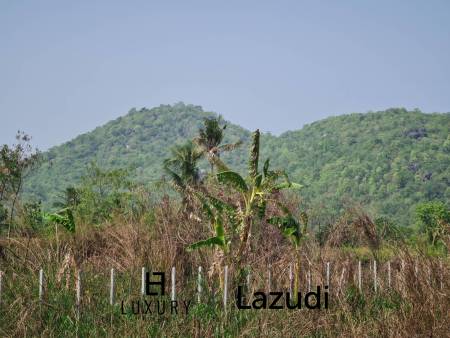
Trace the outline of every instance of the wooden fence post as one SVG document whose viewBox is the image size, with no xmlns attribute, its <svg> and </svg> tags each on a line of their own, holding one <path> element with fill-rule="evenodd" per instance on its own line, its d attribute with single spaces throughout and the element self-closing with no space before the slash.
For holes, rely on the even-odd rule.
<svg viewBox="0 0 450 338">
<path fill-rule="evenodd" d="M 228 268 L 227 264 L 224 268 L 224 282 L 223 303 L 225 311 L 226 313 L 227 309 L 227 305 L 228 287 Z"/>
<path fill-rule="evenodd" d="M 197 291 L 197 295 L 198 303 L 202 302 L 201 301 L 202 285 L 202 268 L 200 265 L 198 268 Z"/>
<path fill-rule="evenodd" d="M 112 306 L 114 305 L 115 287 L 115 272 L 114 268 L 111 268 L 110 273 L 110 305 Z"/>
<path fill-rule="evenodd" d="M 171 276 L 171 301 L 176 301 L 176 272 L 175 267 L 172 267 Z"/>
<path fill-rule="evenodd" d="M 44 277 L 44 273 L 43 269 L 40 269 L 39 272 L 39 301 L 42 302 L 43 298 L 43 291 Z"/>
<path fill-rule="evenodd" d="M 362 267 L 360 259 L 358 262 L 358 287 L 360 292 L 362 292 Z"/>
</svg>

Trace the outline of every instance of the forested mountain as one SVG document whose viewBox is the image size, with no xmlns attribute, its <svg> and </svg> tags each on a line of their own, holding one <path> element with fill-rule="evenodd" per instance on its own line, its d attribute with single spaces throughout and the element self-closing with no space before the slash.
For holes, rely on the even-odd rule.
<svg viewBox="0 0 450 338">
<path fill-rule="evenodd" d="M 271 158 L 272 166 L 286 168 L 292 180 L 304 185 L 301 195 L 307 208 L 316 219 L 325 220 L 340 214 L 346 204 L 360 203 L 372 215 L 389 217 L 402 224 L 409 224 L 412 220 L 414 206 L 419 202 L 437 199 L 444 201 L 450 201 L 450 114 L 429 114 L 401 109 L 391 109 L 386 111 L 362 114 L 354 114 L 332 117 L 305 126 L 300 130 L 287 132 L 277 137 L 265 133 L 262 137 L 262 156 Z M 44 153 L 43 164 L 26 180 L 25 191 L 28 198 L 40 199 L 48 206 L 58 198 L 58 194 L 68 186 L 76 184 L 85 171 L 88 164 L 94 160 L 102 168 L 132 168 L 132 172 L 137 181 L 146 183 L 158 180 L 162 175 L 162 161 L 170 154 L 170 147 L 196 135 L 203 119 L 215 115 L 204 111 L 201 107 L 180 103 L 173 105 L 164 105 L 151 109 L 132 110 L 126 115 L 108 123 Z M 239 149 L 223 155 L 223 159 L 231 166 L 245 172 L 250 131 L 227 122 L 225 142 L 230 143 L 241 139 L 243 144 Z"/>
</svg>

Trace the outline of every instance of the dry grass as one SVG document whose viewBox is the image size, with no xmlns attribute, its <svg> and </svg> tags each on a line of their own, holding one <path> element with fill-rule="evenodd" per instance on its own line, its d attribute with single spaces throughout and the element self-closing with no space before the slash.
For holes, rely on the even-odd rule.
<svg viewBox="0 0 450 338">
<path fill-rule="evenodd" d="M 402 245 L 391 248 L 391 288 L 388 287 L 386 259 L 378 257 L 378 293 L 373 290 L 373 260 L 359 257 L 356 252 L 339 247 L 340 236 L 352 234 L 349 223 L 338 224 L 327 246 L 321 248 L 311 237 L 302 250 L 301 288 L 304 292 L 308 284 L 306 274 L 310 267 L 312 285 L 325 285 L 325 264 L 330 261 L 331 271 L 330 291 L 331 305 L 329 310 L 259 310 L 237 310 L 232 307 L 226 317 L 221 308 L 218 275 L 211 276 L 207 283 L 209 290 L 205 291 L 205 304 L 192 308 L 190 316 L 136 318 L 120 315 L 118 307 L 111 323 L 108 303 L 109 269 L 113 267 L 118 271 L 117 286 L 117 300 L 138 297 L 139 289 L 140 267 L 145 266 L 153 270 L 169 272 L 172 265 L 177 267 L 177 290 L 183 290 L 179 297 L 194 297 L 197 266 L 203 266 L 206 271 L 213 261 L 211 250 L 205 249 L 192 253 L 185 252 L 186 245 L 207 236 L 209 225 L 179 214 L 177 204 L 165 197 L 151 211 L 150 222 L 148 215 L 132 220 L 117 216 L 113 221 L 98 227 L 80 225 L 75 236 L 59 231 L 58 237 L 17 237 L 8 242 L 2 242 L 3 255 L 0 259 L 0 270 L 5 272 L 0 310 L 0 336 L 127 336 L 208 337 L 212 336 L 281 337 L 448 337 L 450 330 L 450 305 L 448 259 L 433 258 Z M 246 263 L 252 269 L 252 285 L 254 289 L 267 289 L 268 264 L 271 265 L 273 290 L 289 290 L 288 269 L 294 257 L 290 246 L 273 227 L 261 224 L 262 235 L 255 239 L 254 250 Z M 373 225 L 369 219 L 358 217 L 353 223 L 359 231 L 355 235 L 375 252 L 380 245 L 379 240 L 373 237 Z M 74 275 L 79 268 L 83 271 L 84 281 L 82 316 L 77 325 L 74 303 Z M 37 295 L 38 268 L 43 268 L 47 277 L 45 301 L 40 305 Z M 357 270 L 359 258 L 363 266 L 362 293 L 358 289 Z M 214 302 L 213 293 L 218 297 Z"/>
</svg>

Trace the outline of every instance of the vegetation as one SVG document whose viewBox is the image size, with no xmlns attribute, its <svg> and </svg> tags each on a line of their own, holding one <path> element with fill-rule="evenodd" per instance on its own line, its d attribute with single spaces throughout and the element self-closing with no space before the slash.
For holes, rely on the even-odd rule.
<svg viewBox="0 0 450 338">
<path fill-rule="evenodd" d="M 5 144 L 0 148 L 0 232 L 5 225 L 8 225 L 8 237 L 9 237 L 16 207 L 24 182 L 24 178 L 32 167 L 37 163 L 39 154 L 37 150 L 33 150 L 30 144 L 31 138 L 25 133 L 18 131 L 16 138 L 17 143 L 11 147 Z"/>
<path fill-rule="evenodd" d="M 126 117 L 46 153 L 42 165 L 29 180 L 31 188 L 42 181 L 46 186 L 46 175 L 54 175 L 52 185 L 60 184 L 59 172 L 78 156 L 82 167 L 75 163 L 66 180 L 43 205 L 37 197 L 46 197 L 35 189 L 31 199 L 19 198 L 24 175 L 30 170 L 37 156 L 34 152 L 5 146 L 0 164 L 1 212 L 7 215 L 9 228 L 0 228 L 0 271 L 4 272 L 0 306 L 0 336 L 184 336 L 188 337 L 267 336 L 347 337 L 352 336 L 446 336 L 449 325 L 450 284 L 449 253 L 450 240 L 447 172 L 448 152 L 446 134 L 448 115 L 429 115 L 399 110 L 329 119 L 277 137 L 261 134 L 258 129 L 252 134 L 228 124 L 225 130 L 219 120 L 195 107 L 179 104 L 151 110 L 133 111 Z M 191 309 L 187 315 L 123 314 L 121 303 L 143 298 L 139 293 L 139 279 L 143 265 L 153 271 L 168 271 L 176 266 L 178 299 L 192 299 Z M 272 290 L 288 291 L 292 286 L 286 270 L 292 263 L 294 267 L 294 291 L 306 292 L 309 284 L 325 286 L 329 277 L 330 307 L 326 310 L 237 310 L 233 296 L 240 285 L 245 285 L 246 301 L 251 300 L 253 291 Z M 131 164 L 150 143 L 142 142 L 140 151 L 131 151 L 130 140 L 146 136 L 156 143 L 164 132 L 152 138 L 139 129 L 150 117 L 159 114 L 162 119 L 186 117 L 184 142 L 177 139 L 176 123 L 165 125 L 152 121 L 169 136 L 164 142 L 169 149 L 152 154 L 138 166 L 119 168 L 116 159 L 105 160 L 121 133 L 107 138 L 128 122 L 135 126 L 125 139 L 127 159 Z M 165 177 L 150 184 L 143 183 L 147 176 L 146 160 L 162 157 L 157 172 Z M 402 177 L 400 160 L 410 164 L 411 148 L 419 151 L 414 155 L 420 165 L 414 167 L 416 177 Z M 116 300 L 113 306 L 108 304 L 109 268 L 117 270 Z M 201 302 L 195 304 L 198 266 L 206 268 L 208 273 L 203 274 Z M 395 195 L 395 205 L 414 208 L 411 214 L 394 209 L 376 210 Z M 228 290 L 230 295 L 227 311 L 223 308 L 225 264 L 229 266 Z M 41 267 L 45 273 L 43 300 L 39 301 L 37 273 Z M 83 281 L 81 305 L 75 302 L 75 285 L 79 272 Z M 361 131 L 376 127 L 379 141 L 370 144 L 372 138 Z M 352 134 L 358 143 L 346 144 L 347 132 Z M 404 227 L 404 219 L 414 219 L 415 226 Z M 344 203 L 346 195 L 363 204 Z M 66 155 L 58 154 L 65 147 L 73 148 Z M 343 119 L 351 129 L 338 128 Z M 325 273 L 326 263 L 331 263 L 331 275 Z M 360 265 L 362 269 L 361 284 L 356 271 Z M 379 194 L 377 190 L 390 185 L 397 184 Z M 322 206 L 330 202 L 332 214 Z M 421 176 L 424 167 L 434 171 Z M 196 123 L 196 130 L 190 130 L 189 122 Z M 246 148 L 250 149 L 249 156 L 241 156 Z M 282 146 L 288 145 L 289 158 Z M 416 187 L 423 195 L 410 191 Z M 243 168 L 247 157 L 247 175 Z M 401 127 L 394 123 L 403 118 Z M 425 127 L 417 127 L 419 119 Z"/>
<path fill-rule="evenodd" d="M 444 241 L 448 240 L 447 235 L 450 231 L 450 210 L 446 207 L 444 203 L 440 202 L 430 202 L 419 205 L 417 209 L 417 213 L 419 224 L 421 231 L 427 234 L 430 244 L 434 246 L 441 244 L 450 247 L 448 241 L 447 243 Z"/>
<path fill-rule="evenodd" d="M 211 166 L 211 173 L 213 172 L 214 166 L 215 158 L 220 158 L 220 154 L 225 151 L 230 151 L 234 149 L 240 145 L 240 141 L 233 144 L 221 144 L 223 140 L 224 136 L 224 131 L 226 128 L 226 124 L 221 127 L 221 117 L 217 118 L 204 118 L 204 127 L 199 129 L 199 135 L 194 140 L 202 149 L 205 154 L 206 154 Z"/>
<path fill-rule="evenodd" d="M 375 217 L 384 217 L 400 225 L 409 226 L 414 223 L 416 206 L 420 203 L 436 200 L 445 202 L 450 200 L 450 143 L 450 114 L 424 114 L 419 111 L 407 111 L 403 109 L 391 109 L 383 112 L 356 114 L 333 117 L 304 126 L 301 130 L 288 132 L 277 137 L 262 133 L 262 164 L 269 153 L 273 167 L 284 168 L 292 180 L 303 185 L 302 202 L 308 211 L 312 228 L 334 222 L 350 206 L 361 205 Z M 199 107 L 180 103 L 173 106 L 166 105 L 151 109 L 131 110 L 129 114 L 44 153 L 43 165 L 27 179 L 25 187 L 26 196 L 37 201 L 42 200 L 44 206 L 51 206 L 66 187 L 78 183 L 92 160 L 105 169 L 129 168 L 134 171 L 133 180 L 139 183 L 156 182 L 164 172 L 162 164 L 163 159 L 170 157 L 170 149 L 173 144 L 180 144 L 197 136 L 199 128 L 208 129 L 204 124 L 204 118 L 213 118 L 214 114 L 205 112 Z M 251 132 L 227 122 L 222 142 L 215 141 L 205 146 L 214 148 L 216 144 L 234 144 L 240 141 L 242 146 L 230 152 L 223 153 L 220 158 L 242 175 L 246 172 L 246 150 L 250 145 Z M 205 170 L 210 166 L 204 159 L 199 164 L 199 168 Z"/>
<path fill-rule="evenodd" d="M 236 172 L 231 170 L 217 157 L 210 159 L 218 168 L 218 172 L 215 177 L 220 185 L 221 193 L 217 196 L 211 196 L 211 192 L 203 190 L 198 192 L 205 211 L 211 221 L 214 234 L 211 238 L 197 242 L 191 245 L 189 249 L 198 249 L 205 246 L 217 246 L 223 251 L 219 261 L 214 262 L 213 266 L 224 266 L 224 264 L 233 264 L 238 274 L 242 276 L 241 263 L 248 255 L 251 233 L 257 231 L 256 238 L 261 238 L 255 226 L 257 219 L 265 219 L 267 204 L 271 202 L 277 202 L 277 196 L 282 189 L 291 188 L 293 185 L 283 171 L 275 171 L 269 170 L 269 159 L 265 162 L 262 172 L 259 171 L 260 132 L 257 130 L 253 133 L 249 159 L 249 174 L 247 180 Z M 225 231 L 223 213 L 226 213 L 229 221 L 228 232 Z M 231 189 L 238 193 L 234 203 L 225 202 L 233 199 L 233 193 Z M 280 178 L 284 178 L 284 182 L 280 183 Z"/>
</svg>

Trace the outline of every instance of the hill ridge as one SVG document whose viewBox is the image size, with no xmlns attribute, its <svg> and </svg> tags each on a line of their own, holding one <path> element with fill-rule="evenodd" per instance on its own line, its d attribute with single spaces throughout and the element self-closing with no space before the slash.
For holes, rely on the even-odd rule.
<svg viewBox="0 0 450 338">
<path fill-rule="evenodd" d="M 385 111 L 349 114 L 330 117 L 304 125 L 301 129 L 288 131 L 276 136 L 266 133 L 262 133 L 262 158 L 269 156 L 275 167 L 285 168 L 293 180 L 301 182 L 306 186 L 302 193 L 307 206 L 315 214 L 315 207 L 326 214 L 338 215 L 344 208 L 342 200 L 347 198 L 361 203 L 376 214 L 398 218 L 403 223 L 410 223 L 414 206 L 419 202 L 433 199 L 450 200 L 450 140 L 449 136 L 450 113 L 424 114 L 418 110 L 408 111 L 403 108 L 392 108 Z M 134 167 L 137 180 L 143 182 L 156 181 L 162 174 L 161 160 L 167 157 L 171 146 L 195 135 L 205 117 L 217 116 L 216 113 L 204 111 L 200 106 L 180 102 L 173 105 L 162 105 L 152 108 L 132 109 L 126 114 L 45 152 L 42 166 L 27 179 L 25 187 L 27 198 L 41 199 L 49 205 L 58 198 L 58 192 L 71 184 L 75 184 L 84 173 L 88 163 L 94 161 L 104 168 Z M 245 171 L 250 131 L 227 121 L 226 142 L 235 142 L 240 139 L 245 143 L 241 148 L 224 156 L 224 160 L 238 170 Z"/>
</svg>

